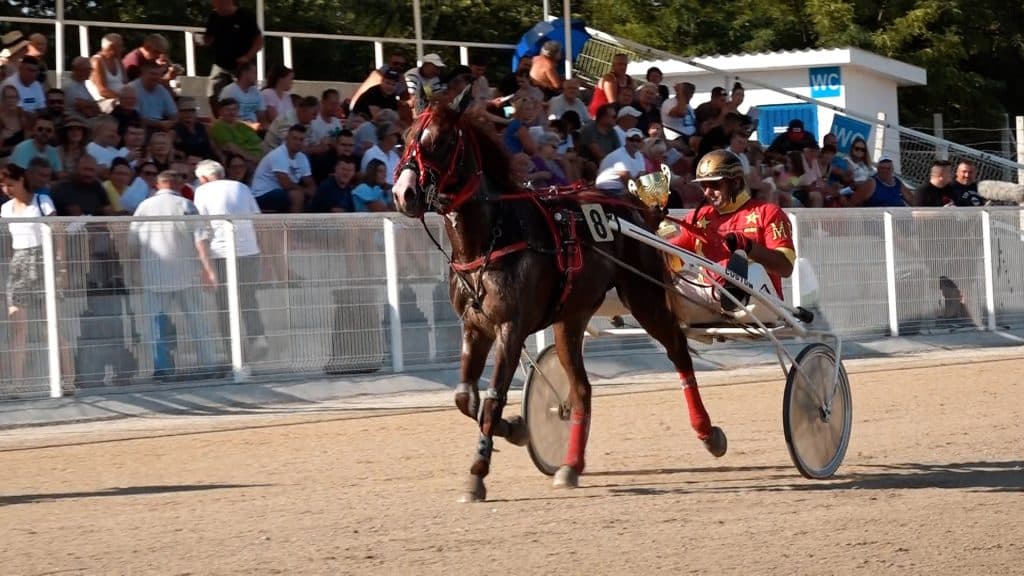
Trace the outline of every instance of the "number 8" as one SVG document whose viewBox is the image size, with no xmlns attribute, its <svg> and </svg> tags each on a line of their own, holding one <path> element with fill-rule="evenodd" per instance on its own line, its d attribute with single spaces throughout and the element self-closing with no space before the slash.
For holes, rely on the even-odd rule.
<svg viewBox="0 0 1024 576">
<path fill-rule="evenodd" d="M 597 210 L 592 210 L 588 212 L 595 233 L 600 239 L 604 239 L 608 237 L 608 232 L 603 223 L 604 218 L 602 213 Z"/>
</svg>

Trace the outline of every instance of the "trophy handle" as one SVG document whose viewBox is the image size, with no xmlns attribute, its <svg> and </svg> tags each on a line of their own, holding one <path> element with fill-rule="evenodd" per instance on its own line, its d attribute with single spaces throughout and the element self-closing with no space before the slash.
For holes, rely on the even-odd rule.
<svg viewBox="0 0 1024 576">
<path fill-rule="evenodd" d="M 631 194 L 637 195 L 637 191 L 638 193 L 636 180 L 630 177 L 627 182 L 628 189 Z"/>
<path fill-rule="evenodd" d="M 672 174 L 671 170 L 664 162 L 661 166 L 661 171 L 663 175 L 664 175 L 670 186 L 671 184 Z"/>
</svg>

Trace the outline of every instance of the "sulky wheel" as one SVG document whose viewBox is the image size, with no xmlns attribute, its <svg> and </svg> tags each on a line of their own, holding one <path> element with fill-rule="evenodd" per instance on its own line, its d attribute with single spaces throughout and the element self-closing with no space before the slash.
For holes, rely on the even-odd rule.
<svg viewBox="0 0 1024 576">
<path fill-rule="evenodd" d="M 523 389 L 523 402 L 522 411 L 529 433 L 528 453 L 536 466 L 542 473 L 550 476 L 555 473 L 564 461 L 569 440 L 570 426 L 570 402 L 569 397 L 570 381 L 559 360 L 554 345 L 549 345 L 538 354 L 535 364 L 528 369 Z"/>
<path fill-rule="evenodd" d="M 810 479 L 825 479 L 831 477 L 842 463 L 850 439 L 852 423 L 852 408 L 849 381 L 841 361 L 838 365 L 838 379 L 836 375 L 837 360 L 834 350 L 822 342 L 807 346 L 799 353 L 787 376 L 783 405 L 783 427 L 788 448 L 792 461 L 803 476 Z"/>
</svg>

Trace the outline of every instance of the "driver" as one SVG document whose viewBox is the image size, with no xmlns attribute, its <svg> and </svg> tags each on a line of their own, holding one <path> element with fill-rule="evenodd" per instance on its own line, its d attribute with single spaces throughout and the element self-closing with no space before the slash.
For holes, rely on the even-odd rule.
<svg viewBox="0 0 1024 576">
<path fill-rule="evenodd" d="M 717 263 L 748 281 L 752 288 L 782 300 L 781 278 L 791 276 L 796 258 L 789 219 L 779 206 L 752 198 L 744 177 L 743 166 L 739 157 L 728 150 L 715 150 L 705 155 L 697 166 L 695 182 L 703 188 L 704 203 L 685 220 L 697 230 L 682 227 L 679 234 L 669 240 L 674 245 L 702 256 Z M 706 318 L 694 318 L 700 314 L 695 311 L 688 314 L 688 324 L 710 323 L 718 319 L 722 309 L 729 310 L 735 307 L 728 298 L 717 295 L 710 285 L 698 287 L 681 280 L 680 287 L 713 315 Z M 746 304 L 749 296 L 741 289 L 726 282 L 725 287 L 742 303 Z M 762 321 L 770 320 L 755 312 Z"/>
</svg>

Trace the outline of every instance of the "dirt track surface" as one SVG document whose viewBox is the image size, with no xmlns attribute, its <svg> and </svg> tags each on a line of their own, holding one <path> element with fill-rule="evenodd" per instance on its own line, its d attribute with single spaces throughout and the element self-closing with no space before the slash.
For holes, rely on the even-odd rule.
<svg viewBox="0 0 1024 576">
<path fill-rule="evenodd" d="M 455 503 L 476 440 L 475 425 L 450 408 L 412 411 L 334 410 L 311 414 L 205 418 L 181 417 L 7 431 L 0 435 L 0 568 L 2 574 L 481 574 L 487 572 L 521 574 L 846 574 L 1024 574 L 1024 394 L 1020 354 L 1004 352 L 957 365 L 849 363 L 854 403 L 853 436 L 844 465 L 832 481 L 804 481 L 790 463 L 780 424 L 782 385 L 777 368 L 756 382 L 704 387 L 703 396 L 713 419 L 729 433 L 730 453 L 716 461 L 702 449 L 689 428 L 682 394 L 671 384 L 604 388 L 596 399 L 587 470 L 578 491 L 554 491 L 522 450 L 499 440 L 488 485 L 491 502 L 469 505 Z"/>
</svg>

